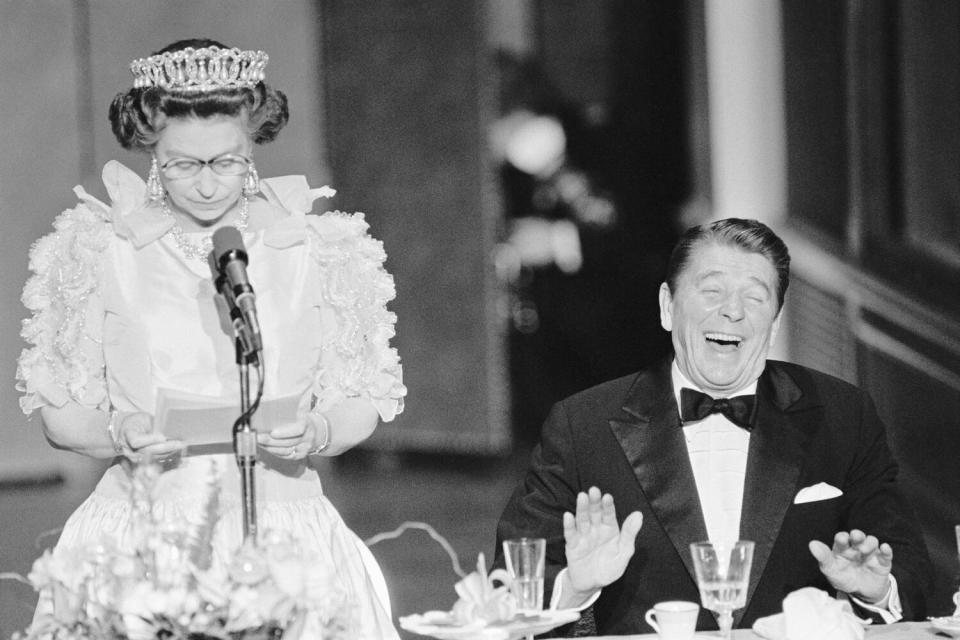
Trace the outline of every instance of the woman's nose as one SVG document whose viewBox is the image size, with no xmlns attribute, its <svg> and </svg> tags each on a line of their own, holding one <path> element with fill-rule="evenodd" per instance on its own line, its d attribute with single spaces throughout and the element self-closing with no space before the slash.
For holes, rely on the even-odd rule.
<svg viewBox="0 0 960 640">
<path fill-rule="evenodd" d="M 216 193 L 219 182 L 216 175 L 209 166 L 203 166 L 195 179 L 196 188 L 199 194 L 206 198 L 212 198 Z"/>
</svg>

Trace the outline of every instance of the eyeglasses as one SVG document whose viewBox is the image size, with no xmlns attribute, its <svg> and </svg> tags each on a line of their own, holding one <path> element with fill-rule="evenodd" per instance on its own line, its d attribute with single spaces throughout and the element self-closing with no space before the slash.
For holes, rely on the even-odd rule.
<svg viewBox="0 0 960 640">
<path fill-rule="evenodd" d="M 214 173 L 223 176 L 236 176 L 246 173 L 251 163 L 250 159 L 237 154 L 227 153 L 205 161 L 191 158 L 172 158 L 159 167 L 166 178 L 172 180 L 182 179 L 192 177 L 198 174 L 204 166 L 209 166 Z"/>
</svg>

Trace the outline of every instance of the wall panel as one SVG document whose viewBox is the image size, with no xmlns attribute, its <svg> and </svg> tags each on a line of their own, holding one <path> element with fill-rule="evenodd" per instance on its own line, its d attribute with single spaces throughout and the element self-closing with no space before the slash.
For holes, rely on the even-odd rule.
<svg viewBox="0 0 960 640">
<path fill-rule="evenodd" d="M 508 423 L 501 329 L 495 310 L 498 293 L 489 262 L 497 223 L 491 173 L 486 164 L 484 124 L 494 107 L 484 81 L 488 56 L 482 32 L 482 4 L 478 2 L 437 3 L 429 2 L 382 3 L 375 0 L 327 1 L 322 4 L 325 26 L 325 78 L 329 158 L 342 208 L 366 211 L 374 234 L 385 242 L 389 268 L 396 277 L 398 298 L 393 307 L 399 316 L 397 339 L 409 393 L 406 411 L 394 425 L 379 429 L 370 444 L 382 448 L 476 453 L 505 451 L 510 441 Z"/>
<path fill-rule="evenodd" d="M 789 303 L 785 311 L 785 329 L 791 361 L 811 367 L 851 382 L 856 381 L 855 342 L 850 328 L 844 299 L 821 289 L 805 279 L 793 274 L 788 292 Z"/>
<path fill-rule="evenodd" d="M 0 480 L 22 481 L 56 475 L 61 464 L 70 464 L 77 456 L 57 453 L 46 444 L 36 423 L 29 422 L 18 407 L 19 394 L 14 388 L 16 360 L 24 344 L 19 338 L 21 320 L 26 316 L 19 299 L 27 273 L 27 253 L 33 241 L 48 230 L 55 215 L 68 206 L 81 168 L 81 134 L 78 124 L 78 61 L 75 55 L 75 9 L 69 2 L 4 2 L 0 4 L 0 119 L 3 123 L 4 143 L 0 159 L 0 219 L 3 225 L 0 234 L 0 349 L 0 428 Z"/>
</svg>

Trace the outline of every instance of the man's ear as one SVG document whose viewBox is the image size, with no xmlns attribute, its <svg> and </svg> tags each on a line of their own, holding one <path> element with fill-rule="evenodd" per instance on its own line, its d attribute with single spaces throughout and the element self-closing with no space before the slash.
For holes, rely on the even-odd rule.
<svg viewBox="0 0 960 640">
<path fill-rule="evenodd" d="M 772 348 L 776 341 L 776 339 L 779 333 L 781 322 L 783 315 L 783 307 L 778 312 L 775 318 L 772 323 L 768 348 Z"/>
<path fill-rule="evenodd" d="M 668 284 L 665 282 L 661 284 L 659 291 L 660 319 L 662 328 L 668 332 L 672 331 L 672 309 L 673 299 Z"/>
</svg>

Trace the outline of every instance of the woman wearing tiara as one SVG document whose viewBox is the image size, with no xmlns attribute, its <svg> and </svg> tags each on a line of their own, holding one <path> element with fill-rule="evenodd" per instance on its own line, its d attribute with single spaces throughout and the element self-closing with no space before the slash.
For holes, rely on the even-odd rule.
<svg viewBox="0 0 960 640">
<path fill-rule="evenodd" d="M 55 447 L 113 461 L 94 491 L 66 522 L 58 546 L 81 546 L 110 531 L 122 541 L 132 518 L 123 459 L 161 459 L 154 515 L 166 522 L 196 521 L 204 507 L 203 485 L 216 470 L 221 515 L 215 533 L 215 554 L 225 559 L 240 546 L 249 517 L 243 507 L 243 484 L 227 434 L 223 442 L 194 446 L 188 434 L 169 439 L 154 419 L 160 397 L 199 397 L 239 406 L 237 354 L 233 337 L 224 334 L 208 257 L 213 231 L 230 225 L 240 231 L 249 261 L 250 282 L 255 289 L 262 342 L 263 398 L 287 398 L 295 418 L 258 425 L 255 483 L 257 529 L 287 532 L 324 559 L 353 604 L 355 638 L 396 638 L 384 579 L 373 557 L 324 496 L 313 462 L 316 456 L 335 456 L 369 437 L 381 419 L 389 422 L 402 408 L 404 389 L 398 355 L 390 345 L 395 319 L 385 306 L 395 293 L 381 244 L 369 236 L 362 214 L 310 214 L 313 200 L 333 194 L 328 188 L 311 189 L 302 175 L 259 180 L 253 159 L 254 145 L 272 141 L 288 120 L 287 97 L 264 82 L 265 53 L 231 49 L 211 40 L 186 40 L 132 63 L 134 87 L 115 96 L 108 115 L 121 147 L 143 151 L 149 157 L 147 181 L 116 161 L 107 162 L 102 177 L 111 202 L 102 203 L 77 186 L 78 204 L 58 217 L 54 232 L 34 244 L 24 302 L 33 314 L 24 324 L 23 337 L 32 345 L 20 356 L 18 374 L 24 412 L 39 411 L 46 436 Z"/>
</svg>

